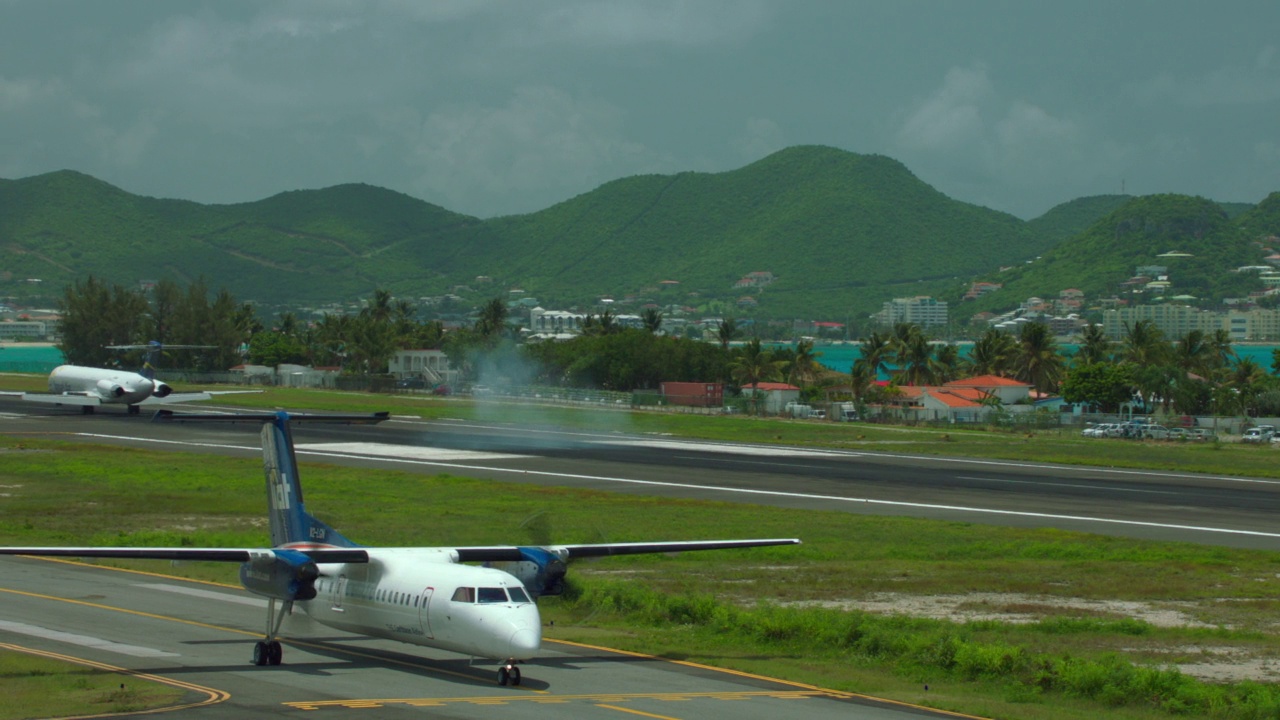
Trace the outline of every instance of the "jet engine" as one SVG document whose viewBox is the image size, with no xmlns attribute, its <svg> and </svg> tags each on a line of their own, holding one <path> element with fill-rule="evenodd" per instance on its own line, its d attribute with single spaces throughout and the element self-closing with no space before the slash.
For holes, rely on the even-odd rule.
<svg viewBox="0 0 1280 720">
<path fill-rule="evenodd" d="M 100 396 L 107 397 L 119 398 L 125 394 L 125 389 L 119 384 L 109 380 L 105 379 L 98 381 L 96 385 Z"/>
<path fill-rule="evenodd" d="M 309 600 L 316 597 L 315 581 L 320 574 L 316 563 L 303 553 L 287 550 L 255 551 L 249 561 L 242 564 L 240 570 L 240 578 L 244 587 L 253 593 L 267 597 L 285 600 Z"/>
<path fill-rule="evenodd" d="M 154 396 L 162 398 L 167 396 L 172 392 L 172 388 L 163 382 L 158 381 L 154 381 L 154 388 L 152 394 Z"/>
<path fill-rule="evenodd" d="M 564 592 L 567 567 L 563 559 L 555 553 L 542 547 L 518 547 L 522 560 L 516 561 L 494 562 L 491 566 L 504 571 L 520 580 L 531 594 L 535 597 L 547 595 L 559 595 Z"/>
</svg>

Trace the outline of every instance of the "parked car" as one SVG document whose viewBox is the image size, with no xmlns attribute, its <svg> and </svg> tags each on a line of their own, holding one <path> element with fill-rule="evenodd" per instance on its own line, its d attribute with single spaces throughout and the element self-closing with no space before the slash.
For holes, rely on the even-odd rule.
<svg viewBox="0 0 1280 720">
<path fill-rule="evenodd" d="M 398 389 L 426 389 L 426 381 L 420 377 L 404 377 L 395 382 L 395 387 Z"/>
<path fill-rule="evenodd" d="M 1276 434 L 1274 426 L 1268 425 L 1261 425 L 1247 429 L 1242 436 L 1242 443 L 1261 444 L 1270 442 Z"/>
<path fill-rule="evenodd" d="M 1150 439 L 1161 440 L 1168 439 L 1169 435 L 1169 431 L 1166 427 L 1156 424 L 1147 424 L 1138 426 L 1136 437 L 1143 439 Z"/>
<path fill-rule="evenodd" d="M 1189 439 L 1190 433 L 1188 429 L 1183 427 L 1177 427 L 1168 429 L 1167 439 L 1177 441 L 1185 441 Z"/>
<path fill-rule="evenodd" d="M 1213 441 L 1217 439 L 1217 437 L 1209 428 L 1194 428 L 1188 431 L 1188 438 L 1194 441 Z"/>
</svg>

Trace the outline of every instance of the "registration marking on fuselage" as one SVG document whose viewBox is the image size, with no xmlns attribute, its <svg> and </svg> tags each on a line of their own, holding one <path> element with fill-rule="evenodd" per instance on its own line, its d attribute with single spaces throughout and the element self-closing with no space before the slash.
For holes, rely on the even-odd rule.
<svg viewBox="0 0 1280 720">
<path fill-rule="evenodd" d="M 453 462 L 482 461 L 525 458 L 529 456 L 515 454 L 403 445 L 383 443 L 353 443 L 313 443 L 296 445 L 297 450 L 314 453 L 352 454 L 374 457 L 399 458 L 415 460 Z"/>
<path fill-rule="evenodd" d="M 137 657 L 177 657 L 179 654 L 141 646 L 124 644 L 90 636 L 64 632 L 34 625 L 0 620 L 0 630 L 35 637 Z"/>
</svg>

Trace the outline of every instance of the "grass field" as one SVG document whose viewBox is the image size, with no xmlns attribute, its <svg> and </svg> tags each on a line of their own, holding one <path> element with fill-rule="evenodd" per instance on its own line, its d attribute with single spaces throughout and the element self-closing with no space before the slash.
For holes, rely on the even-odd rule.
<svg viewBox="0 0 1280 720">
<path fill-rule="evenodd" d="M 728 537 L 803 537 L 804 546 L 672 556 L 638 556 L 575 564 L 571 593 L 542 601 L 547 636 L 747 670 L 803 682 L 994 717 L 1054 720 L 1061 718 L 1276 717 L 1280 698 L 1265 669 L 1280 658 L 1280 637 L 1274 622 L 1280 590 L 1280 554 L 960 523 L 803 511 L 495 483 L 445 475 L 427 476 L 306 464 L 308 508 L 361 542 L 378 545 L 530 543 L 520 526 L 536 524 L 560 543 Z M 25 438 L 0 438 L 0 486 L 0 543 L 255 546 L 263 544 L 261 461 L 70 444 Z M 266 406 L 357 411 L 385 409 L 434 417 L 485 417 L 498 412 L 508 420 L 623 429 L 802 443 L 866 442 L 879 449 L 900 448 L 1051 448 L 1080 460 L 1107 442 L 1048 436 L 951 435 L 805 423 L 561 410 L 396 398 L 279 392 L 242 398 Z M 1269 448 L 1174 448 L 1216 472 L 1253 473 L 1254 458 L 1272 458 Z M 233 584 L 236 569 L 225 564 L 163 564 L 150 569 Z M 1165 451 L 1116 442 L 1118 462 L 1138 464 Z M 423 531 L 423 509 L 432 509 L 430 530 Z M 361 503 L 350 502 L 358 482 Z"/>
<path fill-rule="evenodd" d="M 0 648 L 0 720 L 24 720 L 28 718 L 80 716 L 135 712 L 178 705 L 186 691 L 181 689 L 141 679 L 130 675 L 12 650 Z"/>
</svg>

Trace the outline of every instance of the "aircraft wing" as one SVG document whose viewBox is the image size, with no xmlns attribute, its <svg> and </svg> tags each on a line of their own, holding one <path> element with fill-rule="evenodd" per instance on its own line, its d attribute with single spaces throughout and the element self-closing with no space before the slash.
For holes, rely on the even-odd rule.
<svg viewBox="0 0 1280 720">
<path fill-rule="evenodd" d="M 255 556 L 275 552 L 269 548 L 185 548 L 143 547 L 0 547 L 0 555 L 22 555 L 44 557 L 154 559 L 200 561 L 246 562 Z M 290 550 L 307 556 L 316 563 L 359 563 L 368 562 L 368 553 L 362 548 L 315 548 Z"/>
<path fill-rule="evenodd" d="M 96 396 L 83 394 L 68 394 L 34 393 L 22 392 L 24 393 L 3 393 L 7 395 L 18 396 L 22 401 L 50 404 L 85 406 L 98 406 L 102 404 L 100 398 Z"/>
<path fill-rule="evenodd" d="M 173 392 L 163 397 L 153 395 L 141 401 L 138 405 L 154 405 L 180 403 L 209 400 L 218 395 L 259 393 L 263 390 L 232 390 L 228 391 Z"/>
<path fill-rule="evenodd" d="M 146 398 L 138 403 L 138 405 L 149 405 L 181 403 L 208 400 L 212 399 L 212 394 L 205 392 L 184 392 L 182 393 L 174 392 L 164 397 L 160 397 L 153 395 Z"/>
<path fill-rule="evenodd" d="M 565 559 L 653 553 L 666 553 L 801 544 L 800 539 L 756 539 L 621 543 L 577 545 L 553 545 L 540 548 Z M 454 548 L 460 562 L 482 562 L 519 561 L 525 558 L 520 546 L 493 546 L 489 547 L 470 547 Z"/>
</svg>

